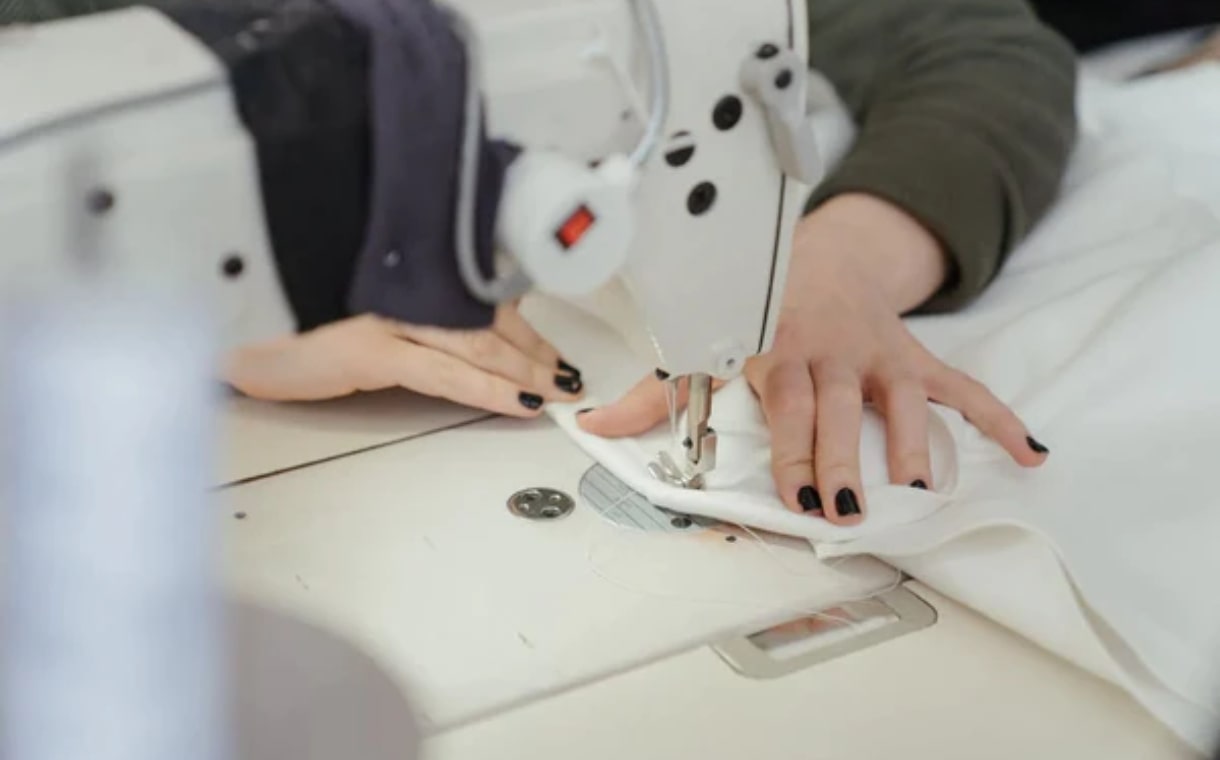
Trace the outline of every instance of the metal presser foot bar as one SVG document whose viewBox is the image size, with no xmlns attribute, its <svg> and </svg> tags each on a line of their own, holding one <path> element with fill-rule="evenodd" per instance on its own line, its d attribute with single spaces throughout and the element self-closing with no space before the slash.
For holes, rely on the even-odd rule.
<svg viewBox="0 0 1220 760">
<path fill-rule="evenodd" d="M 679 465 L 671 454 L 665 451 L 659 452 L 656 461 L 649 464 L 649 472 L 659 480 L 679 487 L 700 490 L 706 486 L 706 475 L 716 467 L 717 436 L 710 423 L 712 388 L 712 377 L 706 374 L 694 374 L 689 377 L 689 400 L 685 415 L 685 437 L 682 443 L 684 453 L 683 464 Z"/>
</svg>

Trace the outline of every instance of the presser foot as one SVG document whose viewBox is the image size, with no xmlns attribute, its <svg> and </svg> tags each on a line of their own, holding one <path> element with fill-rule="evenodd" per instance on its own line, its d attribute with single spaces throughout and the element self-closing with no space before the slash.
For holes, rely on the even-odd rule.
<svg viewBox="0 0 1220 760">
<path fill-rule="evenodd" d="M 686 488 L 702 491 L 708 481 L 708 474 L 716 464 L 716 431 L 710 427 L 704 432 L 699 450 L 702 455 L 698 461 L 687 461 L 685 466 L 679 465 L 668 451 L 659 451 L 655 460 L 648 463 L 648 470 L 655 479 L 679 488 Z M 681 443 L 688 454 L 694 447 L 688 438 Z"/>
<path fill-rule="evenodd" d="M 694 490 L 702 490 L 706 484 L 705 474 L 701 472 L 692 472 L 679 466 L 668 452 L 663 451 L 658 453 L 657 459 L 649 463 L 648 468 L 653 477 L 672 486 Z"/>
<path fill-rule="evenodd" d="M 700 491 L 706 486 L 706 475 L 716 467 L 717 436 L 714 429 L 710 427 L 712 378 L 705 374 L 692 374 L 689 379 L 690 394 L 686 412 L 686 435 L 682 443 L 684 464 L 680 466 L 668 452 L 660 452 L 656 460 L 649 465 L 649 472 L 659 480 L 674 486 Z"/>
</svg>

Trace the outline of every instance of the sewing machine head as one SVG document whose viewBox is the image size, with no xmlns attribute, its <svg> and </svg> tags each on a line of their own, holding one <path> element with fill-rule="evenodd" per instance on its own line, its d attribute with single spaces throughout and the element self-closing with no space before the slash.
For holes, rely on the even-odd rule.
<svg viewBox="0 0 1220 760">
<path fill-rule="evenodd" d="M 471 21 L 484 51 L 490 133 L 594 165 L 623 193 L 597 205 L 545 193 L 558 185 L 511 177 L 502 207 L 502 229 L 529 209 L 554 208 L 531 236 L 517 229 L 501 238 L 541 290 L 576 299 L 603 283 L 608 260 L 631 304 L 616 326 L 646 354 L 663 379 L 690 387 L 681 463 L 665 454 L 653 473 L 676 486 L 699 488 L 715 464 L 715 431 L 709 426 L 712 378 L 729 379 L 740 373 L 747 359 L 769 348 L 782 295 L 793 226 L 820 168 L 809 114 L 803 4 L 777 0 L 745 4 L 731 0 L 639 0 L 616 1 L 524 0 L 530 11 L 495 0 L 462 0 L 457 5 Z M 572 240 L 611 228 L 622 232 L 622 257 L 608 249 L 618 242 L 604 232 L 584 250 Z M 532 261 L 530 247 L 539 241 L 551 244 Z M 584 256 L 590 277 L 571 276 Z"/>
<path fill-rule="evenodd" d="M 664 378 L 689 385 L 691 401 L 681 463 L 663 457 L 657 475 L 683 487 L 701 487 L 715 460 L 715 433 L 709 426 L 712 378 L 730 379 L 770 344 L 783 291 L 791 236 L 808 187 L 820 177 L 807 88 L 805 3 L 777 0 L 452 0 L 454 29 L 467 46 L 467 84 L 454 229 L 458 268 L 469 293 L 491 305 L 520 295 L 530 288 L 576 301 L 613 288 L 625 301 L 613 324 Z M 64 22 L 58 32 L 102 48 L 116 40 L 140 40 L 129 57 L 110 61 L 107 93 L 93 92 L 69 61 L 53 71 L 51 88 L 20 86 L 29 107 L 0 122 L 0 137 L 39 134 L 44 140 L 9 139 L 5 170 L 14 187 L 48 187 L 46 166 L 72 152 L 62 146 L 97 142 L 95 176 L 120 179 L 150 152 L 178 155 L 177 141 L 148 141 L 144 134 L 177 134 L 173 125 L 190 124 L 195 141 L 223 161 L 165 163 L 165 175 L 138 185 L 143 216 L 158 224 L 123 224 L 105 249 L 108 267 L 133 275 L 164 271 L 176 284 L 214 282 L 213 301 L 224 305 L 229 332 L 245 338 L 289 329 L 290 315 L 278 288 L 260 209 L 253 150 L 237 116 L 224 69 L 152 11 L 105 15 L 87 23 Z M 36 270 L 52 280 L 66 278 L 76 264 L 53 252 L 68 249 L 58 231 L 72 226 L 45 224 L 59 208 L 70 209 L 87 224 L 98 223 L 72 193 L 44 190 L 46 217 L 28 215 L 29 200 L 1 211 L 26 258 L 5 261 L 5 274 Z M 474 251 L 482 125 L 488 134 L 522 149 L 507 170 L 496 216 L 496 241 L 509 265 L 489 277 Z M 191 98 L 146 98 L 166 85 L 141 69 L 146 51 L 163 49 L 180 67 L 179 79 L 210 83 Z M 216 252 L 247 251 L 243 290 L 214 278 Z M 55 35 L 46 46 L 17 46 L 12 52 L 55 63 Z M 106 119 L 79 119 L 80 103 L 116 103 Z M 40 121 L 73 124 L 71 138 L 29 128 Z M 207 197 L 209 214 L 200 216 L 184 198 Z M 101 138 L 109 129 L 123 135 L 123 151 Z M 170 239 L 181 257 L 158 257 Z M 204 109 L 211 121 L 192 117 L 190 108 Z"/>
</svg>

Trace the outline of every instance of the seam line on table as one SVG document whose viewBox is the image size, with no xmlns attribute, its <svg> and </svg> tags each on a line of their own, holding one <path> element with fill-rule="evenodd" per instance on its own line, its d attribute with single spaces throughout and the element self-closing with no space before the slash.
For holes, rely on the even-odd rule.
<svg viewBox="0 0 1220 760">
<path fill-rule="evenodd" d="M 387 441 L 325 457 L 223 483 L 210 489 L 215 492 L 253 483 L 274 477 L 337 461 L 361 454 L 385 448 L 406 442 L 488 421 L 499 416 L 494 414 L 488 414 L 483 416 Z"/>
</svg>

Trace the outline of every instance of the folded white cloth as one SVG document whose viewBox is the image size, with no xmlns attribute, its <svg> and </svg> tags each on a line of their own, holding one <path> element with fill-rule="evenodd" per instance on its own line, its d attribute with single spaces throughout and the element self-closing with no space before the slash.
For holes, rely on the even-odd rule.
<svg viewBox="0 0 1220 760">
<path fill-rule="evenodd" d="M 848 529 L 784 510 L 770 481 L 766 430 L 750 390 L 739 380 L 716 395 L 712 422 L 721 436 L 721 465 L 704 493 L 667 487 L 648 476 L 645 463 L 672 441 L 666 429 L 629 441 L 604 441 L 580 433 L 568 408 L 551 412 L 578 443 L 627 483 L 661 506 L 811 539 L 820 555 L 876 554 L 1060 655 L 1122 686 L 1191 745 L 1208 752 L 1220 735 L 1220 609 L 1210 585 L 1220 574 L 1220 502 L 1212 471 L 1220 454 L 1220 158 L 1220 67 L 1207 67 L 1124 86 L 1085 81 L 1080 98 L 1085 133 L 1059 206 L 1012 260 L 982 301 L 961 315 L 910 320 L 911 329 L 938 355 L 982 381 L 1013 407 L 1053 452 L 1045 468 L 1025 472 L 954 413 L 936 408 L 932 435 L 935 493 L 887 486 L 882 422 L 869 414 L 862 441 L 863 475 L 870 512 L 864 525 Z M 599 402 L 608 401 L 648 372 L 598 320 L 552 303 L 534 303 L 530 311 L 566 353 L 585 367 Z M 589 313 L 613 311 L 604 302 Z"/>
</svg>

